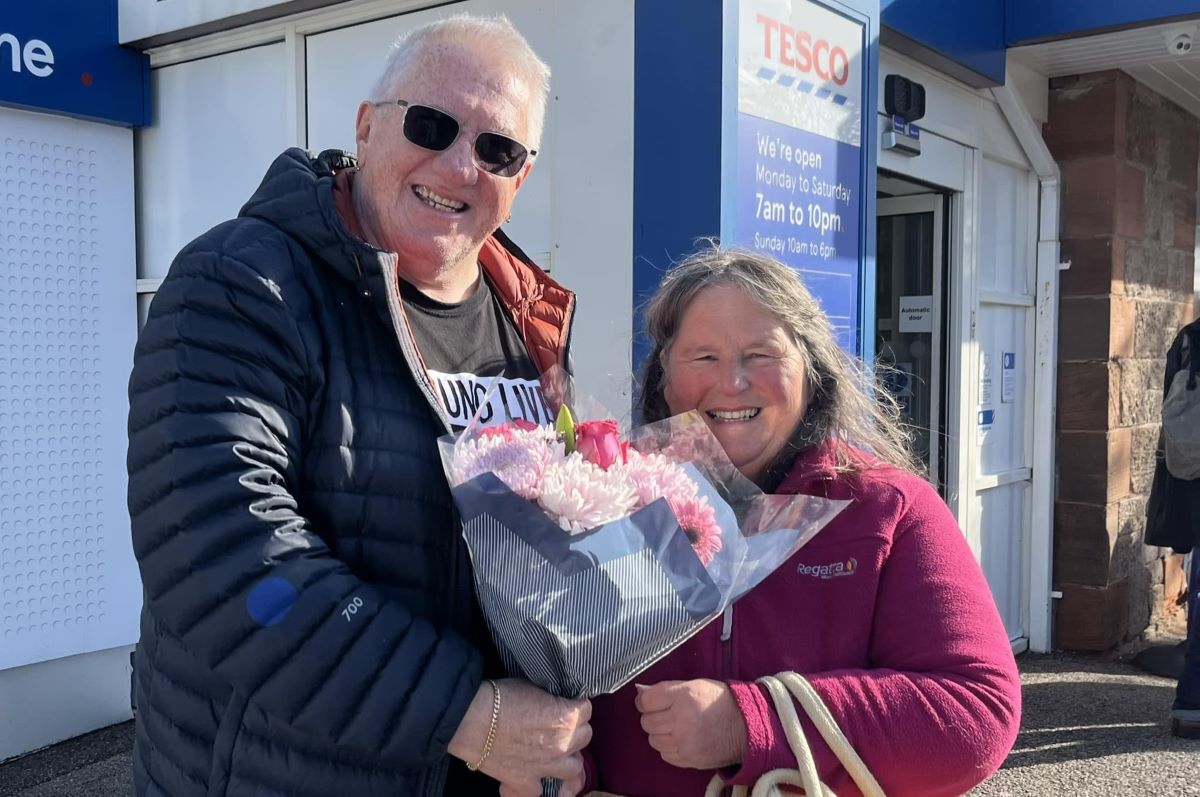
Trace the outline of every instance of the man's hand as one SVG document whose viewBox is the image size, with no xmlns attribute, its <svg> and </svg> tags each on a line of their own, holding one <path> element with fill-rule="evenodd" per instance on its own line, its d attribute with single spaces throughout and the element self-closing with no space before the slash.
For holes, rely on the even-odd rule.
<svg viewBox="0 0 1200 797">
<path fill-rule="evenodd" d="M 747 733 L 744 720 L 730 690 L 723 682 L 702 679 L 686 681 L 664 681 L 652 686 L 637 686 L 636 706 L 641 714 L 641 725 L 648 735 L 650 744 L 668 764 L 682 768 L 709 770 L 741 763 L 745 754 Z"/>
<path fill-rule="evenodd" d="M 592 739 L 590 701 L 558 699 L 523 680 L 507 679 L 498 681 L 501 694 L 501 709 L 492 751 L 479 770 L 500 782 L 501 797 L 540 797 L 542 777 L 556 778 L 564 782 L 558 797 L 575 797 L 584 786 L 584 767 L 580 752 Z M 450 753 L 473 766 L 482 753 L 491 722 L 493 697 L 491 686 L 485 682 L 481 686 L 448 748 Z"/>
</svg>

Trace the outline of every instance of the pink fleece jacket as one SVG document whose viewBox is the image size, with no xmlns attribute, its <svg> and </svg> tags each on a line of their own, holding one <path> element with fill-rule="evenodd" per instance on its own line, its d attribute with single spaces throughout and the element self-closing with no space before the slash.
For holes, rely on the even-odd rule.
<svg viewBox="0 0 1200 797">
<path fill-rule="evenodd" d="M 727 681 L 748 727 L 748 753 L 739 768 L 722 773 L 731 784 L 752 784 L 767 771 L 796 765 L 769 697 L 754 679 L 790 669 L 806 676 L 889 797 L 949 797 L 963 794 L 997 770 L 1016 739 L 1020 710 L 1020 682 L 1010 643 L 982 572 L 946 505 L 926 481 L 891 469 L 872 470 L 853 478 L 834 472 L 831 447 L 804 454 L 778 491 L 853 500 L 851 505 L 763 583 L 734 606 L 727 640 L 721 638 L 728 620 L 721 617 L 636 679 L 639 684 L 710 677 Z M 634 704 L 635 688 L 631 686 L 594 700 L 589 766 L 591 787 L 630 797 L 693 797 L 702 793 L 713 773 L 672 768 L 649 745 Z M 801 708 L 800 715 L 822 779 L 840 797 L 861 795 Z"/>
</svg>

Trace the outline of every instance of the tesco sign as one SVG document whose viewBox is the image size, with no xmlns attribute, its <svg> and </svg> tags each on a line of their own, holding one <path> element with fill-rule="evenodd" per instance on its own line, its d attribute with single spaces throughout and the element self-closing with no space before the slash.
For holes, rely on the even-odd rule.
<svg viewBox="0 0 1200 797">
<path fill-rule="evenodd" d="M 823 81 L 832 81 L 842 87 L 850 78 L 850 59 L 845 49 L 823 38 L 816 37 L 808 31 L 796 28 L 759 12 L 755 19 L 762 29 L 762 55 L 767 60 L 776 60 L 781 64 L 804 73 L 814 74 Z"/>
<path fill-rule="evenodd" d="M 0 64 L 4 63 L 3 55 L 6 45 L 9 49 L 9 58 L 11 71 L 15 73 L 21 73 L 23 64 L 25 70 L 36 77 L 43 78 L 52 74 L 54 70 L 54 55 L 49 45 L 40 39 L 29 39 L 23 46 L 17 37 L 10 33 L 0 33 Z"/>
</svg>

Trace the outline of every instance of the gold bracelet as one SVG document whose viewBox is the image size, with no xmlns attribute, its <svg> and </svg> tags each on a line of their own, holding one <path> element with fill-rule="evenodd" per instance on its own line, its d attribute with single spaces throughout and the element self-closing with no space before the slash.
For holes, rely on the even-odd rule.
<svg viewBox="0 0 1200 797">
<path fill-rule="evenodd" d="M 493 699 L 491 721 L 481 757 L 475 765 L 467 764 L 468 771 L 478 771 L 490 755 L 497 735 L 501 705 L 501 694 L 498 684 L 493 679 L 487 679 L 493 690 Z"/>
</svg>

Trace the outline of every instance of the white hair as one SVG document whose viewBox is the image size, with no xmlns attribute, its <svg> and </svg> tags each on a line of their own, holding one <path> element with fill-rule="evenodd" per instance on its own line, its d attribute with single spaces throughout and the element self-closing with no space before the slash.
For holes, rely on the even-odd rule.
<svg viewBox="0 0 1200 797">
<path fill-rule="evenodd" d="M 397 86 L 420 61 L 427 46 L 440 41 L 449 42 L 467 49 L 498 55 L 511 71 L 511 76 L 530 89 L 529 121 L 532 140 L 528 145 L 536 149 L 540 144 L 550 83 L 550 68 L 536 54 L 522 35 L 504 15 L 484 16 L 461 13 L 417 27 L 400 35 L 392 45 L 382 73 L 375 83 L 370 99 L 377 102 L 395 99 L 393 94 Z"/>
</svg>

